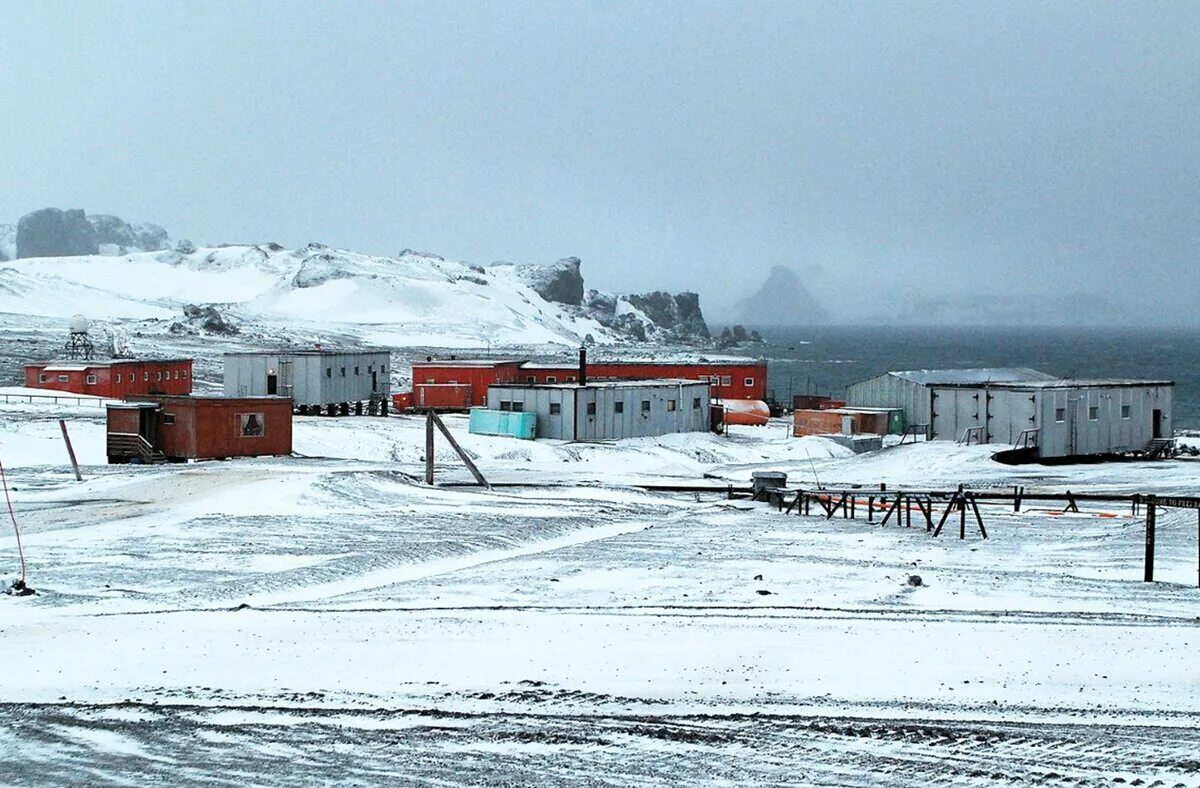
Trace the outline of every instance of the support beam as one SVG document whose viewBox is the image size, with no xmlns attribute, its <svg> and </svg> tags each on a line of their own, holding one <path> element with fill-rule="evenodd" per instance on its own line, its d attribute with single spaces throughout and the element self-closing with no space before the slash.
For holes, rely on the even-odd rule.
<svg viewBox="0 0 1200 788">
<path fill-rule="evenodd" d="M 433 412 L 428 410 L 426 419 L 425 462 L 425 483 L 429 485 L 434 485 L 434 433 Z"/>
<path fill-rule="evenodd" d="M 1153 582 L 1155 545 L 1156 513 L 1155 496 L 1148 496 L 1146 502 L 1145 546 L 1144 577 L 1144 582 Z"/>
<path fill-rule="evenodd" d="M 72 467 L 77 481 L 82 482 L 83 481 L 77 460 L 68 432 L 65 420 L 59 420 L 61 430 L 67 449 Z"/>
<path fill-rule="evenodd" d="M 463 450 L 439 417 L 434 412 L 430 411 L 431 420 L 438 428 L 467 467 L 479 485 L 490 489 L 490 485 L 464 450 Z M 432 437 L 430 434 L 427 438 L 428 443 L 432 444 Z"/>
</svg>

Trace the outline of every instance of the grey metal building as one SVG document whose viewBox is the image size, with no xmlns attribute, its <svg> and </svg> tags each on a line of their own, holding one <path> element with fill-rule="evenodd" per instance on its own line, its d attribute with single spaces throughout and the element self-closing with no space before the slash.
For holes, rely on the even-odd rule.
<svg viewBox="0 0 1200 788">
<path fill-rule="evenodd" d="M 978 368 L 974 369 L 915 370 L 888 372 L 848 386 L 846 390 L 846 402 L 849 407 L 903 408 L 905 425 L 927 425 L 931 424 L 930 387 L 936 385 L 983 384 L 997 382 L 1015 382 L 1053 380 L 1053 376 L 1030 368 Z"/>
<path fill-rule="evenodd" d="M 1035 457 L 1044 459 L 1087 455 L 1150 451 L 1172 437 L 1173 382 L 1157 380 L 1085 379 L 1057 379 L 1034 370 L 954 370 L 891 374 L 903 383 L 873 379 L 848 387 L 854 405 L 912 407 L 918 424 L 927 423 L 930 438 L 988 443 L 1030 450 Z"/>
<path fill-rule="evenodd" d="M 520 385 L 516 384 L 492 384 L 488 390 L 488 409 L 504 411 L 531 411 L 537 414 L 536 437 L 569 440 L 605 440 L 662 435 L 672 433 L 705 431 L 709 429 L 710 398 L 708 381 L 689 380 L 596 381 L 585 385 L 569 384 Z"/>
<path fill-rule="evenodd" d="M 289 396 L 300 413 L 361 413 L 365 411 L 386 414 L 390 393 L 390 352 L 376 349 L 297 349 L 273 351 L 225 353 L 223 378 L 225 395 L 233 397 L 268 396 Z"/>
</svg>

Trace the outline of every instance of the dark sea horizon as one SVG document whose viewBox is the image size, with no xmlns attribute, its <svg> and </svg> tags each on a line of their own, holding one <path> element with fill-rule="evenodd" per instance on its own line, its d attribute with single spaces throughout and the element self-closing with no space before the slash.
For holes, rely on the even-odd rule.
<svg viewBox="0 0 1200 788">
<path fill-rule="evenodd" d="M 890 370 L 987 367 L 1030 367 L 1062 377 L 1093 378 L 1125 378 L 1174 381 L 1174 428 L 1200 428 L 1200 329 L 1152 328 L 1094 328 L 851 326 L 796 327 L 756 326 L 765 342 L 751 351 L 769 360 L 768 388 L 776 399 L 790 401 L 790 394 L 817 393 L 842 398 L 848 385 Z"/>
</svg>

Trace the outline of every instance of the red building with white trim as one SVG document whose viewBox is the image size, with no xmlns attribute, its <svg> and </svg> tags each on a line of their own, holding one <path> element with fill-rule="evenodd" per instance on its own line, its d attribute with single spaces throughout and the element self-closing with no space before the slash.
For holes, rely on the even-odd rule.
<svg viewBox="0 0 1200 788">
<path fill-rule="evenodd" d="M 548 364 L 506 360 L 475 359 L 419 362 L 413 364 L 413 390 L 411 394 L 398 394 L 393 397 L 396 410 L 437 408 L 456 409 L 486 405 L 488 387 L 493 384 L 550 384 L 576 382 L 579 372 L 578 364 Z M 767 362 L 763 360 L 683 362 L 587 362 L 588 381 L 680 379 L 709 381 L 712 399 L 766 400 L 767 396 Z"/>
<path fill-rule="evenodd" d="M 67 360 L 25 365 L 25 387 L 37 388 L 119 399 L 129 395 L 185 395 L 191 393 L 193 361 L 189 359 L 114 359 L 110 360 Z"/>
<path fill-rule="evenodd" d="M 684 379 L 709 381 L 712 399 L 767 400 L 767 361 L 747 361 L 741 362 L 587 362 L 587 374 L 589 381 L 652 379 Z M 536 384 L 574 382 L 578 375 L 578 365 L 528 363 L 521 366 L 522 382 Z"/>
</svg>

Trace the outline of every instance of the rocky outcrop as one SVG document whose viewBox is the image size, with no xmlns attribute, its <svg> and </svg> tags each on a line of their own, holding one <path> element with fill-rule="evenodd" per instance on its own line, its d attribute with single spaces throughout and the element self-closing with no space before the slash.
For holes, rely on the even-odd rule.
<svg viewBox="0 0 1200 788">
<path fill-rule="evenodd" d="M 304 288 L 315 287 L 334 279 L 353 278 L 354 274 L 346 269 L 342 264 L 342 260 L 326 246 L 318 243 L 310 243 L 302 252 L 308 252 L 292 281 L 292 286 L 296 288 Z"/>
<path fill-rule="evenodd" d="M 827 323 L 830 316 L 822 304 L 805 288 L 801 280 L 792 269 L 781 266 L 774 266 L 766 280 L 754 293 L 740 301 L 735 308 L 735 318 L 753 325 L 808 325 Z"/>
<path fill-rule="evenodd" d="M 99 245 L 115 247 L 112 251 L 118 254 L 124 254 L 133 251 L 151 252 L 164 250 L 169 247 L 169 240 L 166 230 L 159 225 L 148 223 L 132 225 L 118 216 L 99 214 L 86 217 L 95 230 Z"/>
<path fill-rule="evenodd" d="M 81 209 L 63 211 L 56 208 L 45 208 L 25 215 L 18 221 L 16 237 L 17 258 L 64 256 L 75 256 L 97 254 L 99 250 L 96 231 Z"/>
<path fill-rule="evenodd" d="M 0 224 L 0 262 L 16 259 L 17 255 L 16 250 L 16 228 L 10 224 Z"/>
<path fill-rule="evenodd" d="M 576 257 L 567 257 L 548 265 L 530 264 L 516 266 L 517 275 L 546 301 L 575 306 L 582 306 L 584 294 L 583 279 L 580 269 L 582 261 Z"/>
<path fill-rule="evenodd" d="M 644 315 L 657 328 L 681 339 L 708 339 L 710 334 L 699 305 L 699 295 L 693 292 L 684 292 L 673 294 L 663 291 L 656 291 L 645 294 L 631 294 L 620 297 Z"/>
<path fill-rule="evenodd" d="M 235 335 L 240 333 L 238 326 L 232 323 L 215 307 L 211 305 L 188 305 L 183 308 L 184 320 L 173 323 L 169 329 L 172 334 L 196 334 L 203 333 L 227 336 Z"/>
</svg>

